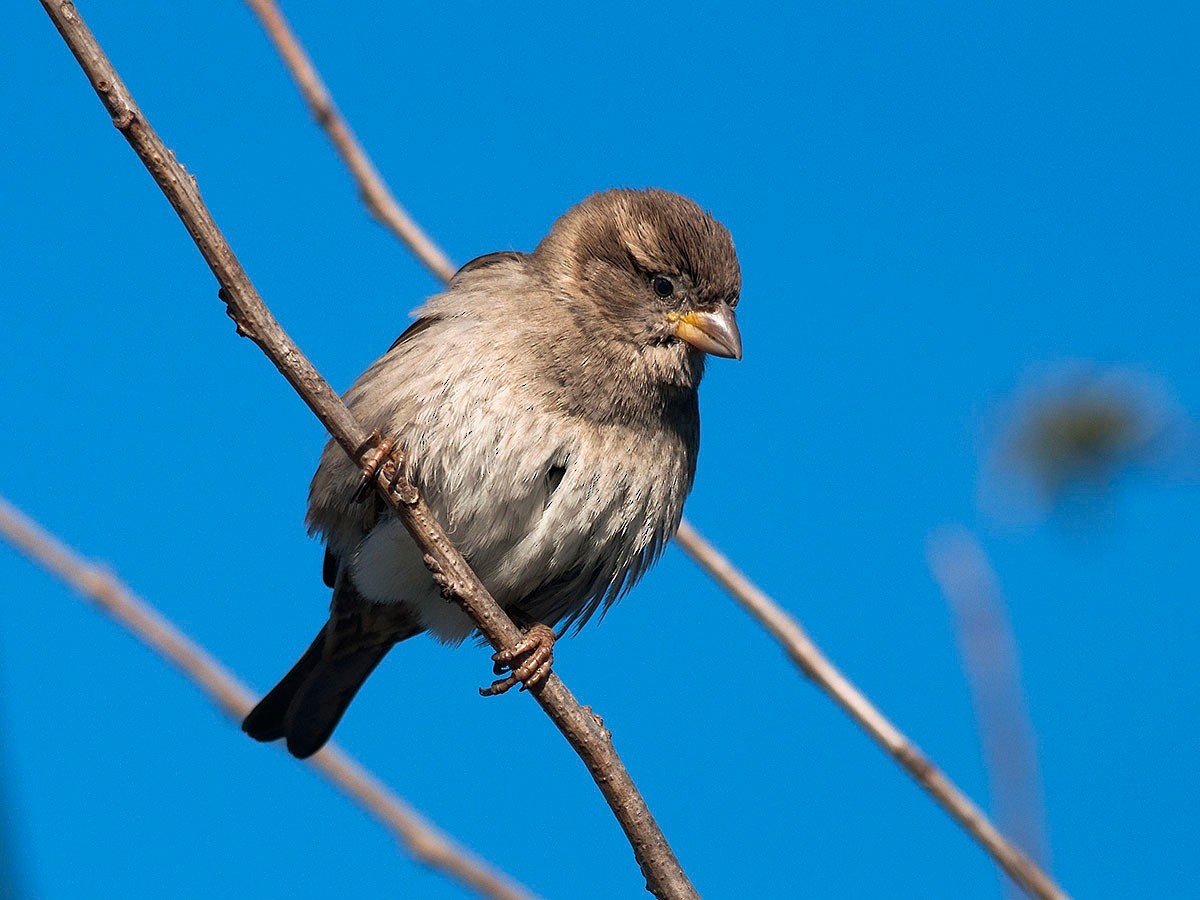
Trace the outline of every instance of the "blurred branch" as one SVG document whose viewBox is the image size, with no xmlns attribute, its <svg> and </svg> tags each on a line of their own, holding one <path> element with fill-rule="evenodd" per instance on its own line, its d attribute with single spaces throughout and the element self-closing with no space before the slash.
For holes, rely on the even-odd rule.
<svg viewBox="0 0 1200 900">
<path fill-rule="evenodd" d="M 278 5 L 271 0 L 246 0 L 284 61 L 315 119 L 328 136 L 358 185 L 361 197 L 370 213 L 397 237 L 442 281 L 448 281 L 457 269 L 444 253 L 405 211 L 391 192 L 337 108 L 307 53 L 291 30 Z"/>
<path fill-rule="evenodd" d="M 1067 895 L 1031 860 L 999 832 L 982 811 L 861 693 L 819 649 L 800 624 L 752 582 L 688 524 L 684 522 L 677 535 L 678 544 L 703 568 L 757 621 L 777 640 L 798 668 L 829 696 L 975 839 L 1015 881 L 1032 896 L 1046 900 L 1064 900 Z"/>
<path fill-rule="evenodd" d="M 928 545 L 929 565 L 954 615 L 963 663 L 972 695 L 989 779 L 990 791 L 997 818 L 1034 859 L 1044 866 L 1049 858 L 1044 822 L 1042 787 L 1032 724 L 1028 715 L 1020 675 L 1018 653 L 997 579 L 982 548 L 969 532 L 959 526 L 933 534 Z"/>
<path fill-rule="evenodd" d="M 255 704 L 252 693 L 216 659 L 112 575 L 68 548 L 5 500 L 0 497 L 0 534 L 18 551 L 73 588 L 195 684 L 226 714 L 239 723 Z M 497 900 L 528 900 L 532 894 L 458 844 L 415 811 L 342 750 L 330 743 L 307 763 L 394 833 L 402 846 L 419 861 L 487 897 Z"/>
<path fill-rule="evenodd" d="M 73 4 L 60 0 L 40 0 L 118 128 L 171 203 L 220 284 L 220 294 L 241 335 L 251 338 L 276 366 L 348 455 L 361 464 L 371 437 L 269 312 L 202 200 L 195 179 L 186 172 L 147 121 Z M 660 897 L 689 898 L 698 896 L 612 745 L 611 734 L 594 714 L 582 707 L 556 674 L 529 691 L 581 757 L 629 840 L 651 892 Z M 448 596 L 459 602 L 494 648 L 505 651 L 515 646 L 523 635 L 473 572 L 412 484 L 391 466 L 381 466 L 376 485 L 380 496 L 408 531 Z"/>
<path fill-rule="evenodd" d="M 964 827 L 1018 884 L 1038 898 L 1065 898 L 1066 894 L 993 827 L 984 814 L 860 693 L 813 644 L 799 624 L 728 562 L 687 520 L 683 521 L 675 538 L 696 563 L 724 587 L 743 608 L 775 637 L 798 665 Z M 368 209 L 374 214 L 398 204 L 339 114 L 312 63 L 274 0 L 245 0 L 259 18 L 316 117 L 354 177 Z M 455 269 L 421 228 L 405 216 L 403 220 L 421 236 L 421 246 L 433 248 L 433 253 L 422 252 L 407 237 L 400 236 L 435 275 L 448 282 Z"/>
</svg>

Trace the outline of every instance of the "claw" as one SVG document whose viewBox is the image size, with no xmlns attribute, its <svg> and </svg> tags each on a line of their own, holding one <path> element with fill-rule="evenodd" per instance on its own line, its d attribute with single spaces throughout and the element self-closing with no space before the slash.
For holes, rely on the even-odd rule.
<svg viewBox="0 0 1200 900">
<path fill-rule="evenodd" d="M 380 431 L 376 428 L 359 449 L 361 456 L 362 465 L 361 476 L 354 497 L 354 502 L 361 503 L 369 496 L 375 480 L 381 466 L 392 453 L 395 448 L 395 440 L 391 438 L 382 438 Z M 400 468 L 396 466 L 397 476 Z"/>
<path fill-rule="evenodd" d="M 399 439 L 394 437 L 382 438 L 376 429 L 359 450 L 362 462 L 361 474 L 354 497 L 355 502 L 363 502 L 370 496 L 377 479 L 381 475 L 386 479 L 388 492 L 396 503 L 413 505 L 419 502 L 420 496 L 415 486 L 408 481 L 405 455 L 399 448 Z"/>
<path fill-rule="evenodd" d="M 504 678 L 493 681 L 491 685 L 479 689 L 480 695 L 485 697 L 498 696 L 506 692 L 516 685 L 517 681 L 515 677 L 510 675 Z"/>
<path fill-rule="evenodd" d="M 552 660 L 545 660 L 529 677 L 525 678 L 519 690 L 523 692 L 542 683 L 548 677 L 552 670 Z"/>
<path fill-rule="evenodd" d="M 494 654 L 492 658 L 494 663 L 493 672 L 498 675 L 508 669 L 510 674 L 493 682 L 490 686 L 479 689 L 482 696 L 497 696 L 506 692 L 519 683 L 522 691 L 538 686 L 544 682 L 551 672 L 553 660 L 553 648 L 556 637 L 554 630 L 538 622 L 532 626 L 514 647 Z"/>
</svg>

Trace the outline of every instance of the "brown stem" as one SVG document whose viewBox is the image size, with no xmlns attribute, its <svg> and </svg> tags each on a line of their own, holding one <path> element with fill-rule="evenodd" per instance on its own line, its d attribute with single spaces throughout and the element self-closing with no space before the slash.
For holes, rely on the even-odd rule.
<svg viewBox="0 0 1200 900">
<path fill-rule="evenodd" d="M 239 333 L 252 339 L 276 366 L 347 454 L 360 463 L 369 435 L 269 312 L 201 199 L 195 179 L 186 172 L 147 121 L 73 4 L 56 0 L 40 0 L 115 123 L 174 208 L 220 284 L 220 294 Z M 578 702 L 553 672 L 532 694 L 584 762 L 624 830 L 652 893 L 663 898 L 692 898 L 698 896 L 616 752 L 610 736 Z M 404 482 L 397 491 L 381 475 L 376 486 L 421 550 L 456 587 L 456 598 L 496 650 L 508 650 L 520 640 L 521 634 L 467 564 L 413 486 Z M 399 495 L 412 502 L 398 502 Z"/>
<path fill-rule="evenodd" d="M 254 705 L 254 697 L 246 687 L 216 659 L 110 573 L 76 553 L 0 497 L 0 535 L 33 562 L 68 584 L 199 687 L 225 713 L 239 723 Z M 349 755 L 331 743 L 310 760 L 308 764 L 392 831 L 405 849 L 419 861 L 493 900 L 531 900 L 531 893 L 475 856 L 417 813 Z"/>
<path fill-rule="evenodd" d="M 826 693 L 975 839 L 1017 883 L 1032 896 L 1046 900 L 1066 900 L 1067 896 L 1043 871 L 1000 833 L 981 810 L 861 693 L 819 649 L 800 624 L 752 582 L 688 524 L 684 522 L 677 535 L 678 544 L 703 568 L 757 621 L 775 638 L 795 664 Z"/>
<path fill-rule="evenodd" d="M 408 214 L 396 199 L 339 111 L 307 53 L 291 30 L 278 5 L 270 0 L 246 0 L 279 53 L 319 126 L 326 133 L 357 184 L 368 211 L 406 245 L 441 281 L 448 281 L 455 272 L 455 267 L 444 253 Z"/>
</svg>

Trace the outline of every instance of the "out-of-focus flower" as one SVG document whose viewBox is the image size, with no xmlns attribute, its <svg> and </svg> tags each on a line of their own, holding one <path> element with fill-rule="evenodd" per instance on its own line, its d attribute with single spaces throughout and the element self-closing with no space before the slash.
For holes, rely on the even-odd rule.
<svg viewBox="0 0 1200 900">
<path fill-rule="evenodd" d="M 1051 511 L 1082 512 L 1089 516 L 1108 508 L 1112 488 L 1121 477 L 1134 472 L 1165 474 L 1188 466 L 1189 448 L 1194 447 L 1186 417 L 1161 383 L 1143 371 L 1129 368 L 1101 368 L 1093 364 L 1071 364 L 1037 375 L 1020 390 L 999 416 L 999 427 L 986 456 L 981 484 L 981 502 L 987 512 L 1007 518 Z"/>
</svg>

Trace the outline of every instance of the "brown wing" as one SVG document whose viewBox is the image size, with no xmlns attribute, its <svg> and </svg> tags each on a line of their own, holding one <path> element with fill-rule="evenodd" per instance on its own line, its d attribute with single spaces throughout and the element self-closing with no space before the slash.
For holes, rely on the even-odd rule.
<svg viewBox="0 0 1200 900">
<path fill-rule="evenodd" d="M 488 267 L 508 261 L 522 261 L 529 255 L 515 251 L 499 251 L 477 257 L 469 261 L 458 270 L 449 283 L 451 289 L 466 276 L 472 273 Z M 389 353 L 405 342 L 420 334 L 441 320 L 441 316 L 431 315 L 418 318 L 397 338 L 389 348 Z"/>
<path fill-rule="evenodd" d="M 449 283 L 450 287 L 454 287 L 466 276 L 475 271 L 505 262 L 522 262 L 528 258 L 529 254 L 516 251 L 498 251 L 479 256 L 467 262 L 458 270 Z"/>
<path fill-rule="evenodd" d="M 417 319 L 395 340 L 388 350 L 389 353 L 394 350 L 403 343 L 418 335 L 426 330 L 437 322 L 442 318 L 438 316 L 425 316 Z"/>
</svg>

